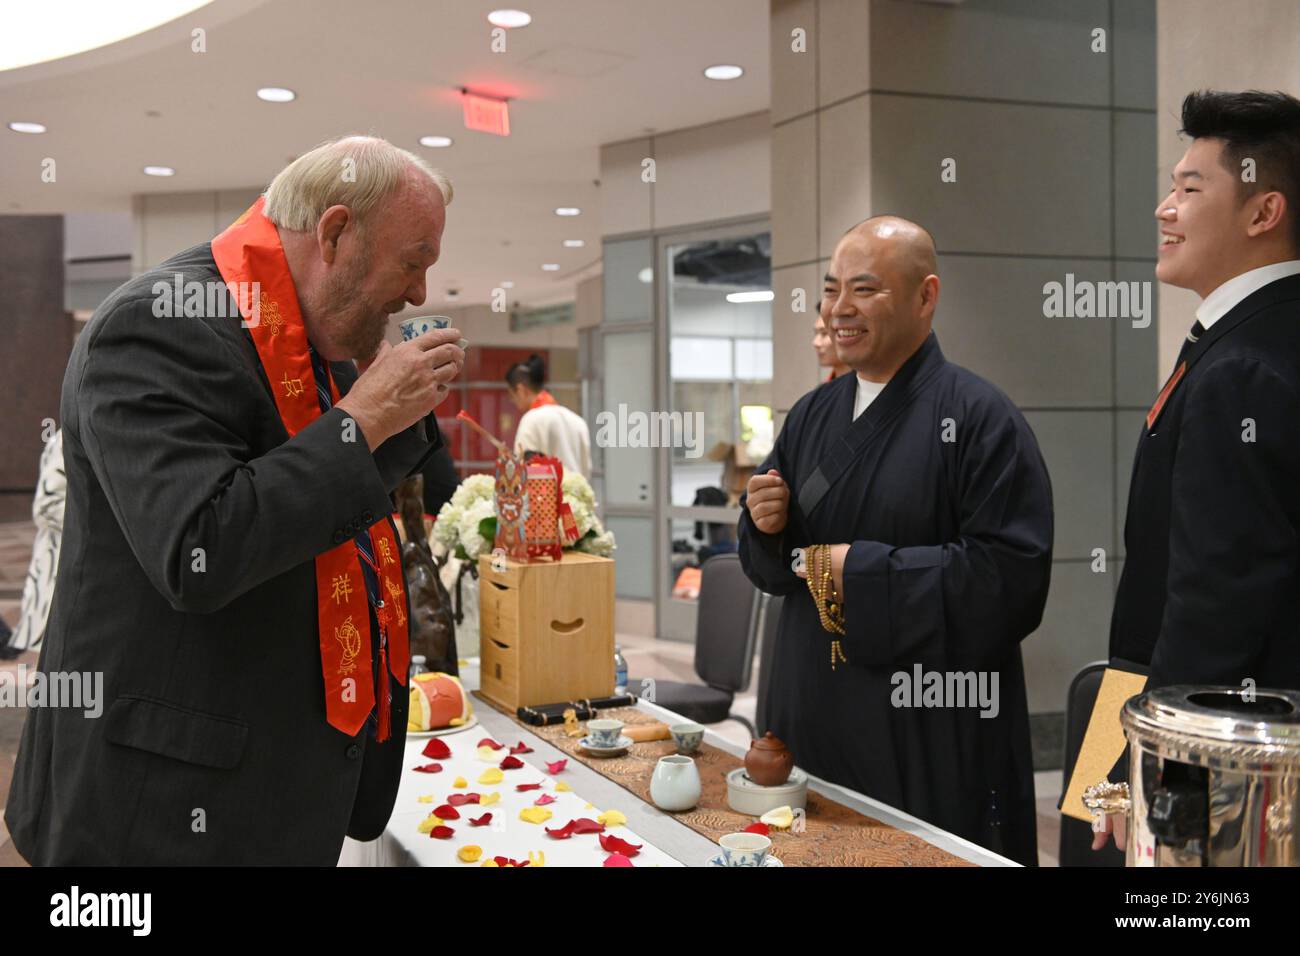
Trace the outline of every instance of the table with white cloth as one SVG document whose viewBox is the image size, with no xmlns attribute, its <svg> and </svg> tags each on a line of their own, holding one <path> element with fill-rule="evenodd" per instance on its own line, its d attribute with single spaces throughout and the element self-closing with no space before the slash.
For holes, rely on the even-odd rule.
<svg viewBox="0 0 1300 956">
<path fill-rule="evenodd" d="M 508 716 L 476 700 L 474 711 L 478 723 L 469 729 L 440 737 L 452 751 L 452 758 L 433 761 L 422 754 L 428 737 L 407 738 L 405 766 L 392 815 L 385 833 L 377 840 L 362 843 L 347 838 L 338 864 L 342 866 L 467 866 L 456 856 L 459 848 L 471 844 L 482 848 L 482 860 L 503 856 L 522 861 L 541 850 L 547 866 L 601 866 L 609 855 L 592 834 L 578 834 L 568 839 L 554 839 L 545 832 L 578 817 L 593 818 L 602 811 L 616 809 L 626 815 L 627 823 L 604 831 L 642 848 L 632 861 L 635 866 L 705 866 L 721 852 L 717 844 L 579 761 L 568 759 L 562 772 L 549 774 L 547 764 L 565 760 L 568 755 Z M 914 836 L 935 847 L 977 866 L 1016 866 L 1014 862 L 866 796 L 809 775 L 809 790 Z M 445 821 L 455 835 L 441 840 L 420 832 L 419 824 L 452 793 L 500 791 L 500 802 L 481 807 L 471 803 L 458 807 L 459 819 Z M 505 772 L 502 783 L 484 786 L 476 782 L 485 769 L 499 765 L 479 759 L 478 744 L 487 737 L 504 746 L 498 755 L 504 759 L 510 748 L 522 742 L 531 752 L 517 754 L 526 766 Z M 523 821 L 519 811 L 535 805 L 541 794 L 551 794 L 551 818 L 540 824 Z M 639 699 L 637 707 L 670 725 L 685 722 L 685 718 L 647 701 Z M 740 758 L 744 750 L 706 727 L 705 741 Z M 459 675 L 466 690 L 478 689 L 477 659 Z M 492 812 L 492 822 L 482 827 L 470 827 L 468 819 Z M 424 773 L 413 769 L 434 762 L 443 765 L 439 773 Z M 539 783 L 542 787 L 518 792 L 517 785 Z M 452 787 L 458 775 L 467 781 L 467 788 Z M 556 791 L 556 784 L 562 780 L 570 789 Z"/>
</svg>

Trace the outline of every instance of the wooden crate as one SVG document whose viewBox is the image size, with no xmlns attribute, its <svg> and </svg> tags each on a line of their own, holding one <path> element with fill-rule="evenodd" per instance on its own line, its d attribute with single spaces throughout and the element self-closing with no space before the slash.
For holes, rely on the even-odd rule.
<svg viewBox="0 0 1300 956">
<path fill-rule="evenodd" d="M 519 563 L 509 559 L 504 572 L 493 572 L 491 555 L 479 557 L 480 591 L 480 691 L 493 700 L 512 709 L 571 700 L 609 696 L 614 689 L 614 561 L 576 551 L 565 551 L 560 562 Z"/>
</svg>

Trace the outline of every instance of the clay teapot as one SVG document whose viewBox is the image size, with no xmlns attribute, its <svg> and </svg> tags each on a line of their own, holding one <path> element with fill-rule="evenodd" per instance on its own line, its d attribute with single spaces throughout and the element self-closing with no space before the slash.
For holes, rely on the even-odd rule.
<svg viewBox="0 0 1300 956">
<path fill-rule="evenodd" d="M 768 731 L 762 739 L 753 740 L 744 760 L 745 771 L 752 781 L 761 786 L 778 786 L 786 782 L 794 766 L 794 754 L 788 750 L 783 742 Z"/>
</svg>

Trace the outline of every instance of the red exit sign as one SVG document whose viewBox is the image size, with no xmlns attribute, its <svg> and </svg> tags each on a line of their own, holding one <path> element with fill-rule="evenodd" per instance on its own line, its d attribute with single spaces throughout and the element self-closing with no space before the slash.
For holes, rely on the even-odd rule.
<svg viewBox="0 0 1300 956">
<path fill-rule="evenodd" d="M 503 136 L 509 136 L 509 123 L 507 101 L 466 92 L 462 94 L 464 123 L 467 129 Z"/>
</svg>

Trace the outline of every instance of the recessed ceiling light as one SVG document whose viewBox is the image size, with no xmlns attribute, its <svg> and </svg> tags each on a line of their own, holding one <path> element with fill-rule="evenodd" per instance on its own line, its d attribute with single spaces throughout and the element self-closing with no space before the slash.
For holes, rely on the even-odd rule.
<svg viewBox="0 0 1300 956">
<path fill-rule="evenodd" d="M 565 239 L 563 242 L 564 247 L 569 248 L 581 248 L 585 246 L 585 241 L 581 239 Z"/>
<path fill-rule="evenodd" d="M 9 123 L 8 128 L 16 132 L 22 133 L 37 134 L 44 133 L 48 130 L 45 125 L 39 123 L 18 121 Z"/>
<path fill-rule="evenodd" d="M 504 289 L 512 289 L 515 284 L 512 280 L 504 280 L 500 283 L 500 287 Z"/>
<path fill-rule="evenodd" d="M 174 168 L 165 166 L 145 166 L 142 171 L 147 175 L 161 177 L 169 177 L 175 174 Z"/>
<path fill-rule="evenodd" d="M 489 13 L 487 19 L 495 26 L 506 28 L 519 28 L 529 25 L 532 19 L 531 15 L 524 11 L 516 9 L 498 9 Z"/>
<path fill-rule="evenodd" d="M 557 207 L 554 211 L 555 215 L 569 217 L 581 215 L 581 210 L 577 207 Z"/>
<path fill-rule="evenodd" d="M 546 263 L 541 266 L 543 271 L 553 272 L 558 271 L 560 267 L 559 264 L 553 263 Z"/>
<path fill-rule="evenodd" d="M 772 301 L 774 297 L 774 292 L 769 290 L 764 291 L 738 292 L 730 293 L 726 295 L 726 300 L 731 303 L 740 304 L 744 303 L 763 302 Z"/>
<path fill-rule="evenodd" d="M 296 97 L 296 93 L 290 89 L 275 87 L 265 87 L 257 90 L 257 94 L 258 98 L 264 101 L 276 103 L 284 103 L 293 101 Z"/>
<path fill-rule="evenodd" d="M 638 272 L 638 280 L 643 283 L 648 284 L 653 281 L 653 271 L 651 267 L 645 267 Z"/>
<path fill-rule="evenodd" d="M 742 67 L 735 65 L 721 64 L 710 66 L 704 70 L 704 74 L 707 78 L 715 80 L 730 80 L 735 79 L 743 75 L 744 71 Z"/>
<path fill-rule="evenodd" d="M 422 136 L 419 141 L 421 145 L 431 148 L 443 148 L 450 147 L 453 143 L 452 138 L 445 136 L 433 135 Z"/>
</svg>

